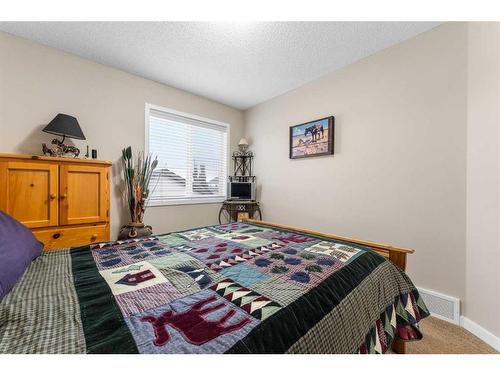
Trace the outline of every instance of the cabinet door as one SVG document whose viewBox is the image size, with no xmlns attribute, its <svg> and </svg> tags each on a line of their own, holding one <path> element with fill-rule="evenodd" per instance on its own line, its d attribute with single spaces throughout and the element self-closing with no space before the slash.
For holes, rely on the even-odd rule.
<svg viewBox="0 0 500 375">
<path fill-rule="evenodd" d="M 104 222 L 108 221 L 108 202 L 109 196 L 107 178 L 108 180 L 108 168 L 103 167 L 72 165 L 60 165 L 60 221 L 61 225 Z"/>
<path fill-rule="evenodd" d="M 53 226 L 58 225 L 58 166 L 54 164 L 50 164 L 27 162 L 0 162 L 0 181 L 2 185 L 0 188 L 0 209 L 6 212 L 30 228 L 35 228 Z"/>
</svg>

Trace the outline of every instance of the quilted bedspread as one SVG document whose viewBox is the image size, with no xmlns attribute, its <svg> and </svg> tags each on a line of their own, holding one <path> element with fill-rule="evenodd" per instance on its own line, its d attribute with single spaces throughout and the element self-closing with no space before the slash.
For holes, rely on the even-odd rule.
<svg viewBox="0 0 500 375">
<path fill-rule="evenodd" d="M 84 247 L 47 252 L 35 260 L 16 287 L 0 302 L 0 353 L 383 353 L 389 348 L 399 326 L 414 324 L 429 314 L 415 287 L 405 273 L 369 248 L 271 227 L 244 223 L 231 223 L 127 241 L 103 243 Z"/>
</svg>

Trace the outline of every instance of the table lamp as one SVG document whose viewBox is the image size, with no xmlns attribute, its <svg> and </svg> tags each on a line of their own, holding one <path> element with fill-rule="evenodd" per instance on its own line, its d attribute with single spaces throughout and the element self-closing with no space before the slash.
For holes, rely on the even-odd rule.
<svg viewBox="0 0 500 375">
<path fill-rule="evenodd" d="M 53 139 L 51 143 L 56 146 L 53 148 L 49 148 L 44 142 L 42 145 L 42 150 L 44 155 L 60 157 L 65 156 L 68 154 L 72 154 L 74 158 L 79 157 L 80 151 L 77 147 L 65 145 L 64 141 L 66 137 L 74 139 L 84 140 L 86 139 L 82 131 L 76 118 L 72 116 L 60 113 L 43 129 L 44 132 L 64 137 L 60 141 L 57 138 Z"/>
</svg>

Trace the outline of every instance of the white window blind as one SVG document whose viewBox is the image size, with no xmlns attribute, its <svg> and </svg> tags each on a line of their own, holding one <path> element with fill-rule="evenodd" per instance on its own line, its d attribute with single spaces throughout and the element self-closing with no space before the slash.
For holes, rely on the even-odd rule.
<svg viewBox="0 0 500 375">
<path fill-rule="evenodd" d="M 151 180 L 149 205 L 158 205 L 218 202 L 223 201 L 226 197 L 228 148 L 228 125 L 186 114 L 157 107 L 146 106 L 146 140 L 148 152 L 158 157 L 159 162 Z"/>
</svg>

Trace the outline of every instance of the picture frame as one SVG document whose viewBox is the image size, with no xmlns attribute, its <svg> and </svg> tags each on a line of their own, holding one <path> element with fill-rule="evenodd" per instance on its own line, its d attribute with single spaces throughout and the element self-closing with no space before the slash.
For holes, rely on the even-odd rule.
<svg viewBox="0 0 500 375">
<path fill-rule="evenodd" d="M 292 126 L 290 127 L 289 152 L 289 159 L 295 159 L 335 154 L 334 153 L 334 116 L 327 117 Z"/>
</svg>

